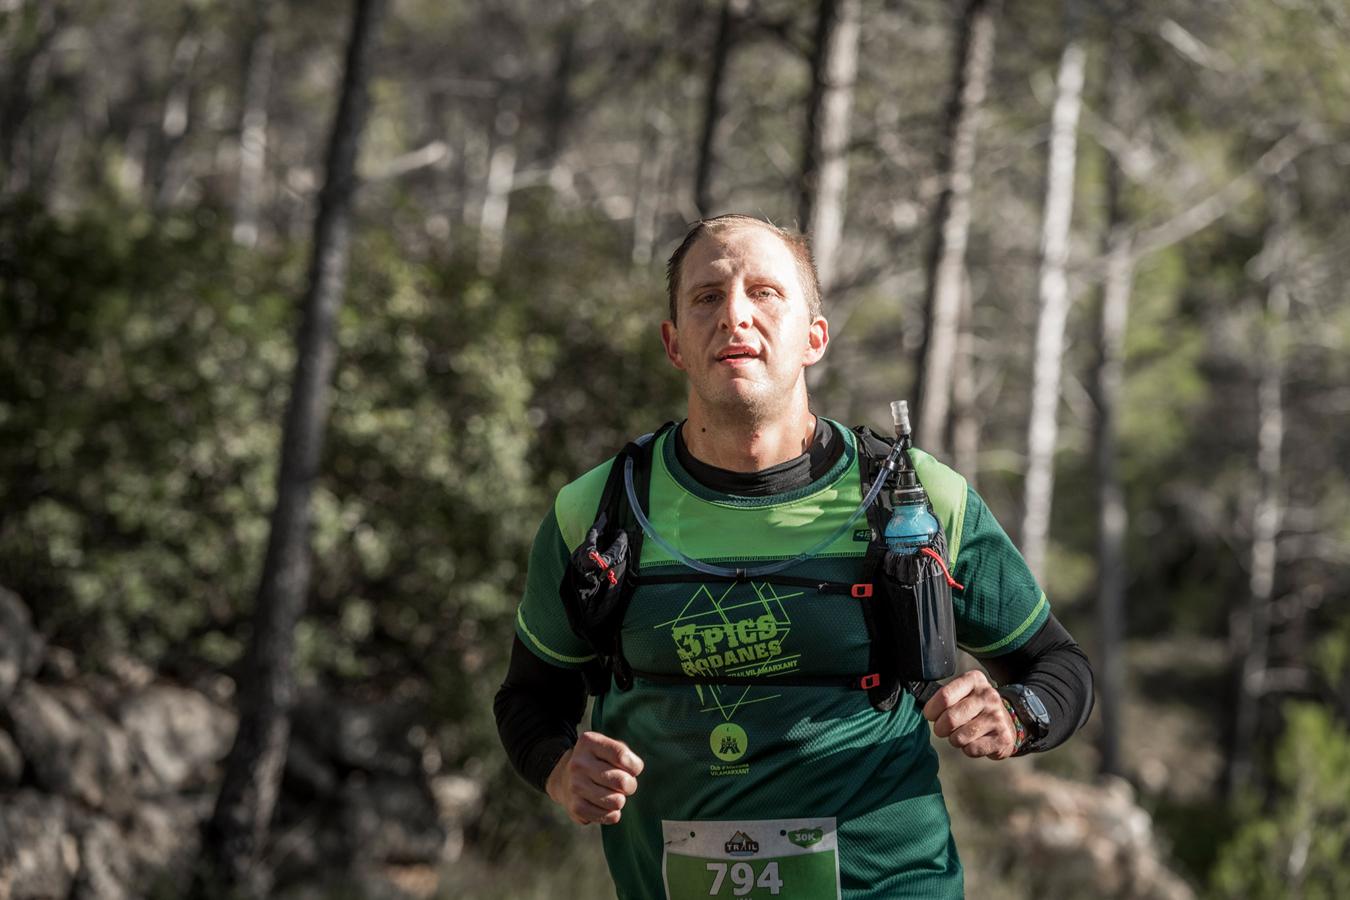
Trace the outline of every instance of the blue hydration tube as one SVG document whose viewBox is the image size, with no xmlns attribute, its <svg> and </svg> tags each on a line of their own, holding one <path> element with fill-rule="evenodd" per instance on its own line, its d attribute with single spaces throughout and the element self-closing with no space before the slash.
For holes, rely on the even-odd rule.
<svg viewBox="0 0 1350 900">
<path fill-rule="evenodd" d="M 781 572 L 815 556 L 849 530 L 875 500 L 902 451 L 901 443 L 897 442 L 881 467 L 873 483 L 860 504 L 846 521 L 832 534 L 811 548 L 789 559 L 745 569 L 739 569 L 716 565 L 691 558 L 680 551 L 657 532 L 639 504 L 633 481 L 633 460 L 630 455 L 625 461 L 624 484 L 629 504 L 644 534 L 673 557 L 694 570 L 713 576 L 740 579 L 765 576 Z M 635 442 L 642 446 L 653 438 L 649 433 Z"/>
</svg>

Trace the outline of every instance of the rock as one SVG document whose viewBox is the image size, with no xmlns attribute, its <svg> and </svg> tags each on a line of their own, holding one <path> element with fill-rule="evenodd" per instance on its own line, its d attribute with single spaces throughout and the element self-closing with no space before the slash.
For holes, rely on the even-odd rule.
<svg viewBox="0 0 1350 900">
<path fill-rule="evenodd" d="M 65 648 L 52 646 L 46 649 L 37 675 L 50 682 L 57 683 L 71 683 L 79 676 L 79 668 L 74 653 Z"/>
<path fill-rule="evenodd" d="M 395 704 L 383 703 L 359 704 L 311 692 L 300 700 L 293 713 L 291 740 L 310 745 L 316 756 L 328 760 L 340 768 L 409 776 L 421 770 L 421 753 L 409 739 L 408 732 L 416 720 L 412 712 Z"/>
<path fill-rule="evenodd" d="M 150 670 L 127 658 L 103 674 L 80 673 L 59 648 L 48 648 L 36 679 L 30 676 L 36 663 L 27 661 L 3 708 L 0 731 L 0 898 L 61 898 L 111 900 L 175 895 L 193 874 L 202 826 L 211 813 L 225 755 L 236 728 L 236 715 L 204 693 L 157 681 Z M 428 778 L 439 766 L 412 709 L 392 704 L 359 704 L 313 695 L 297 714 L 272 836 L 265 851 L 281 885 L 331 884 L 336 891 L 371 897 L 415 897 L 435 894 L 440 869 L 459 855 L 465 828 L 482 807 L 483 789 L 475 780 L 448 773 Z"/>
<path fill-rule="evenodd" d="M 143 795 L 197 788 L 214 780 L 216 766 L 229 751 L 236 726 L 234 714 L 218 706 L 199 693 L 167 685 L 154 685 L 139 691 L 122 703 L 118 717 L 127 735 L 132 751 L 141 765 L 138 792 Z"/>
<path fill-rule="evenodd" d="M 68 831 L 68 806 L 64 798 L 22 789 L 5 797 L 0 806 L 0 896 L 17 900 L 44 900 L 67 897 L 80 863 L 78 844 Z"/>
<path fill-rule="evenodd" d="M 111 820 L 99 816 L 86 824 L 79 839 L 81 861 L 82 865 L 74 884 L 74 897 L 78 900 L 129 900 L 136 895 L 129 886 L 136 885 L 135 869 L 130 846 L 125 837 Z"/>
<path fill-rule="evenodd" d="M 482 806 L 484 790 L 480 782 L 462 775 L 441 775 L 431 779 L 431 789 L 437 805 L 441 822 L 447 833 L 445 843 L 442 849 L 442 862 L 449 864 L 456 862 L 463 853 L 465 838 L 464 832 L 469 822 L 477 816 Z"/>
<path fill-rule="evenodd" d="M 483 784 L 475 779 L 460 775 L 443 775 L 432 779 L 431 784 L 433 794 L 442 820 L 462 824 L 475 817 L 480 809 L 484 794 Z"/>
<path fill-rule="evenodd" d="M 72 815 L 70 826 L 78 843 L 80 866 L 74 880 L 72 897 L 76 900 L 131 900 L 148 896 L 174 896 L 189 877 L 199 849 L 199 823 L 210 811 L 212 798 L 206 795 L 194 797 L 167 797 L 140 804 L 125 821 L 96 814 L 83 813 Z"/>
<path fill-rule="evenodd" d="M 125 811 L 131 804 L 132 757 L 125 732 L 96 708 L 88 694 L 76 688 L 46 688 L 34 682 L 24 682 L 11 698 L 8 709 L 15 741 L 32 770 L 39 785 L 48 791 L 76 799 L 93 808 L 105 808 L 115 812 Z"/>
<path fill-rule="evenodd" d="M 440 859 L 446 839 L 434 797 L 425 781 L 380 774 L 367 777 L 355 775 L 348 778 L 342 789 L 343 815 L 343 834 L 350 843 L 354 853 L 363 859 L 385 863 L 406 864 L 435 863 Z"/>
<path fill-rule="evenodd" d="M 337 769 L 326 760 L 319 757 L 314 746 L 302 740 L 291 740 L 288 747 L 285 765 L 285 789 L 290 790 L 297 789 L 317 797 L 327 797 L 333 795 L 338 789 L 339 775 Z"/>
<path fill-rule="evenodd" d="M 8 732 L 0 729 L 0 789 L 14 787 L 19 784 L 22 778 L 24 769 L 24 762 L 21 752 Z"/>
<path fill-rule="evenodd" d="M 200 825 L 210 816 L 216 796 L 212 790 L 200 793 L 161 798 L 152 803 L 143 803 L 136 808 L 125 831 L 126 840 L 133 849 L 134 859 L 139 870 L 173 881 L 187 876 L 195 862 L 200 846 Z"/>
<path fill-rule="evenodd" d="M 29 611 L 17 595 L 6 589 L 0 587 L 0 707 L 9 698 L 20 681 L 32 676 L 40 667 L 44 652 L 44 641 L 34 629 Z"/>
<path fill-rule="evenodd" d="M 1068 896 L 1127 897 L 1131 900 L 1192 900 L 1195 892 L 1164 865 L 1162 849 L 1157 845 L 1149 815 L 1135 803 L 1133 788 L 1122 779 L 1106 779 L 1098 784 L 1083 784 L 1028 770 L 1015 770 L 1004 785 L 1015 810 L 1008 818 L 1008 839 L 1019 848 L 1017 855 L 1030 862 L 1027 878 L 1037 896 Z"/>
</svg>

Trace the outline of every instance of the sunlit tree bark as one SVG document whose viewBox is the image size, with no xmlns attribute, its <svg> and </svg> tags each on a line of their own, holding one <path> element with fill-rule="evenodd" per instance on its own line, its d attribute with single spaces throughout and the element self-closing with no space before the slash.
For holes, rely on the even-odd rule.
<svg viewBox="0 0 1350 900">
<path fill-rule="evenodd" d="M 511 196 L 515 186 L 517 166 L 517 136 L 519 128 L 518 99 L 509 90 L 500 104 L 494 121 L 492 149 L 490 154 L 479 222 L 478 268 L 483 275 L 492 275 L 498 271 L 504 249 L 505 235 Z"/>
<path fill-rule="evenodd" d="M 254 4 L 245 58 L 239 136 L 238 165 L 234 221 L 232 235 L 235 242 L 243 246 L 253 246 L 258 240 L 260 208 L 266 157 L 268 114 L 267 104 L 273 64 L 274 37 L 268 12 L 270 5 L 261 1 Z"/>
<path fill-rule="evenodd" d="M 1043 578 L 1054 482 L 1054 453 L 1057 440 L 1058 408 L 1066 327 L 1070 301 L 1066 273 L 1070 224 L 1073 202 L 1078 123 L 1085 66 L 1085 53 L 1081 38 L 1073 32 L 1071 21 L 1069 38 L 1062 52 L 1056 83 L 1056 95 L 1053 109 L 1041 239 L 1039 291 L 1040 305 L 1033 357 L 1033 377 L 1020 549 L 1033 573 Z"/>
<path fill-rule="evenodd" d="M 960 20 L 951 98 L 948 104 L 939 168 L 944 185 L 935 210 L 925 298 L 924 331 L 914 392 L 917 409 L 917 441 L 932 453 L 943 456 L 949 415 L 967 242 L 970 224 L 970 201 L 979 119 L 993 58 L 996 17 L 1001 5 L 1000 0 L 968 0 Z"/>
<path fill-rule="evenodd" d="M 1098 648 L 1094 661 L 1100 698 L 1100 772 L 1123 775 L 1121 747 L 1122 712 L 1125 693 L 1125 666 L 1124 662 L 1126 565 L 1125 544 L 1128 519 L 1119 469 L 1119 410 L 1123 390 L 1125 337 L 1134 268 L 1131 232 L 1124 205 L 1124 177 L 1119 161 L 1108 153 L 1105 163 L 1107 223 L 1103 242 L 1106 267 L 1100 302 L 1097 333 L 1097 357 L 1091 382 L 1096 414 L 1092 435 L 1092 451 L 1096 475 Z M 1134 129 L 1129 105 L 1130 73 L 1125 54 L 1123 29 L 1115 30 L 1111 41 L 1105 95 L 1107 122 L 1120 133 L 1129 135 Z"/>
<path fill-rule="evenodd" d="M 711 191 L 712 178 L 716 162 L 716 147 L 724 110 L 727 66 L 736 41 L 736 33 L 748 9 L 748 0 L 723 0 L 716 37 L 708 70 L 708 78 L 705 91 L 703 120 L 700 135 L 694 185 L 694 203 L 700 215 L 705 216 L 712 214 L 714 203 Z"/>
<path fill-rule="evenodd" d="M 812 85 L 807 114 L 807 129 L 800 182 L 799 221 L 810 237 L 819 280 L 826 295 L 833 284 L 842 234 L 848 181 L 848 152 L 853 91 L 857 71 L 861 0 L 820 0 L 815 44 L 812 61 Z"/>
<path fill-rule="evenodd" d="M 16 19 L 13 28 L 14 39 L 10 47 L 10 57 L 0 70 L 5 75 L 0 81 L 0 190 L 16 190 L 31 187 L 31 160 L 22 159 L 18 149 L 23 126 L 33 109 L 40 89 L 41 74 L 47 70 L 51 49 L 69 19 L 70 8 L 63 2 L 29 2 L 8 13 Z"/>
<path fill-rule="evenodd" d="M 1277 542 L 1282 526 L 1282 454 L 1285 431 L 1283 398 L 1289 310 L 1288 246 L 1294 217 L 1291 185 L 1278 183 L 1270 187 L 1272 216 L 1257 267 L 1266 280 L 1265 310 L 1260 325 L 1260 361 L 1257 386 L 1256 499 L 1252 513 L 1247 602 L 1230 615 L 1230 640 L 1237 694 L 1231 707 L 1232 727 L 1225 783 L 1230 800 L 1250 781 L 1253 765 L 1253 744 L 1257 735 L 1269 656 L 1271 614 L 1278 557 Z"/>
<path fill-rule="evenodd" d="M 956 469 L 962 473 L 973 488 L 978 486 L 979 448 L 981 420 L 978 404 L 977 374 L 979 362 L 975 349 L 975 338 L 973 330 L 973 299 L 970 278 L 965 278 L 963 287 L 952 390 L 951 441 L 953 460 Z"/>
<path fill-rule="evenodd" d="M 195 80 L 193 75 L 202 47 L 199 12 L 189 6 L 184 12 L 181 32 L 175 44 L 170 68 L 168 84 L 158 126 L 152 134 L 147 155 L 145 182 L 151 207 L 161 209 L 170 201 L 176 184 L 172 176 L 178 148 L 186 136 L 193 121 Z"/>
</svg>

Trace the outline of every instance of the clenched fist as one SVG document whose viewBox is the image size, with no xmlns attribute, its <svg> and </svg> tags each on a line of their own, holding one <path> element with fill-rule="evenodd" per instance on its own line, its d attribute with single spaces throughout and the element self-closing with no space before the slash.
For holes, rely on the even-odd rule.
<svg viewBox="0 0 1350 900">
<path fill-rule="evenodd" d="M 933 724 L 933 732 L 939 737 L 948 739 L 950 743 L 971 758 L 985 757 L 997 760 L 1010 758 L 1016 750 L 1016 728 L 1002 698 L 982 670 L 970 670 L 956 677 L 940 689 L 923 708 L 923 716 Z"/>
<path fill-rule="evenodd" d="M 637 779 L 644 767 L 643 761 L 624 743 L 596 732 L 586 732 L 580 735 L 577 744 L 561 757 L 550 774 L 546 784 L 547 794 L 564 809 L 572 820 L 579 824 L 616 824 L 621 819 L 621 811 L 627 800 L 637 789 Z"/>
</svg>

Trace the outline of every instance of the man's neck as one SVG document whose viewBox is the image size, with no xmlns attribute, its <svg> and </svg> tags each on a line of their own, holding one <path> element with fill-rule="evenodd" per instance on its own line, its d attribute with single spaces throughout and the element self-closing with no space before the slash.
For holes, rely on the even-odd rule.
<svg viewBox="0 0 1350 900">
<path fill-rule="evenodd" d="M 780 413 L 766 417 L 753 417 L 745 410 L 727 410 L 705 407 L 691 399 L 688 418 L 683 429 L 685 445 L 694 457 L 709 465 L 735 472 L 757 472 L 798 457 L 809 448 L 815 432 L 816 420 L 808 408 L 804 389 L 798 402 L 793 402 Z"/>
</svg>

